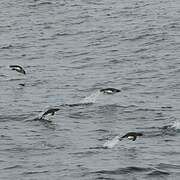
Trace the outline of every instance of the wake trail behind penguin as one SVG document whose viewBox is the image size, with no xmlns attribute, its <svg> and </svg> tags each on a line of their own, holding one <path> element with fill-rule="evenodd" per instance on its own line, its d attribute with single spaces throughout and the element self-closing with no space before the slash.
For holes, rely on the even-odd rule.
<svg viewBox="0 0 180 180">
<path fill-rule="evenodd" d="M 80 101 L 80 103 L 85 104 L 91 103 L 95 103 L 97 99 L 101 94 L 101 92 L 99 91 L 95 91 L 97 92 L 92 93 L 90 96 L 86 97 Z"/>
<path fill-rule="evenodd" d="M 108 148 L 112 148 L 117 144 L 119 143 L 120 139 L 120 137 L 119 136 L 115 136 L 113 139 L 108 141 L 103 144 L 103 147 Z"/>
</svg>

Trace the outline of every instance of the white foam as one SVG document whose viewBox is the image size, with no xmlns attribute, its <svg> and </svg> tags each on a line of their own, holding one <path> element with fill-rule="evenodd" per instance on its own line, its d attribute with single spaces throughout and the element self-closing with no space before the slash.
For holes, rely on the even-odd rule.
<svg viewBox="0 0 180 180">
<path fill-rule="evenodd" d="M 103 147 L 109 148 L 113 148 L 119 141 L 119 138 L 121 137 L 117 136 L 115 137 L 111 140 L 104 143 Z"/>
<path fill-rule="evenodd" d="M 171 127 L 175 129 L 180 129 L 180 121 L 175 121 L 172 125 Z"/>
<path fill-rule="evenodd" d="M 90 95 L 91 96 L 86 97 L 79 102 L 81 103 L 95 103 L 97 99 L 101 94 L 101 92 L 99 90 L 95 92 Z"/>
</svg>

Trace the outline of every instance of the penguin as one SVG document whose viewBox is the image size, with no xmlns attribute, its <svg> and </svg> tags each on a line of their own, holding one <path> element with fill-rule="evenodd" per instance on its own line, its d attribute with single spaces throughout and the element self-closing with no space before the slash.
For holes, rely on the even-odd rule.
<svg viewBox="0 0 180 180">
<path fill-rule="evenodd" d="M 128 133 L 121 137 L 120 138 L 119 140 L 121 141 L 122 140 L 125 138 L 128 138 L 130 140 L 135 141 L 138 136 L 143 136 L 143 134 L 139 132 L 128 132 Z"/>
<path fill-rule="evenodd" d="M 10 65 L 9 67 L 13 70 L 14 70 L 20 73 L 25 75 L 27 73 L 25 71 L 21 66 L 17 65 Z"/>
<path fill-rule="evenodd" d="M 49 109 L 43 113 L 40 117 L 40 119 L 44 119 L 46 115 L 51 114 L 53 116 L 55 113 L 56 112 L 60 110 L 59 108 L 52 108 L 50 109 Z"/>
<path fill-rule="evenodd" d="M 99 92 L 103 92 L 103 94 L 114 94 L 120 92 L 121 90 L 113 88 L 104 88 L 99 90 L 101 91 Z"/>
</svg>

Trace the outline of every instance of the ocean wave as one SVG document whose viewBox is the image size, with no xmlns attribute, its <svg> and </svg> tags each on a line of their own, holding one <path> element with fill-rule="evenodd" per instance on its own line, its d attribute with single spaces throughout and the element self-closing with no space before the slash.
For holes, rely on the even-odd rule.
<svg viewBox="0 0 180 180">
<path fill-rule="evenodd" d="M 138 172 L 147 172 L 152 170 L 151 168 L 147 168 L 135 166 L 129 166 L 129 167 L 114 169 L 116 170 L 102 170 L 93 172 L 91 173 L 101 174 L 105 174 L 112 175 L 110 174 L 115 175 L 126 174 Z"/>
<path fill-rule="evenodd" d="M 152 172 L 148 173 L 148 175 L 146 176 L 153 177 L 151 176 L 155 177 L 158 177 L 163 175 L 164 176 L 170 175 L 170 173 L 168 172 L 157 170 L 153 170 Z"/>
</svg>

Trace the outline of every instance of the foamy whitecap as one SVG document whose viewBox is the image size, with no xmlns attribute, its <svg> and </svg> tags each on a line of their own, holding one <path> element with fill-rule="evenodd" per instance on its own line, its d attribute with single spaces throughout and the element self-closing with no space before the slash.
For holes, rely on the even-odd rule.
<svg viewBox="0 0 180 180">
<path fill-rule="evenodd" d="M 100 96 L 101 92 L 99 91 L 95 91 L 97 92 L 92 93 L 90 96 L 86 97 L 79 102 L 81 103 L 95 103 L 98 97 Z"/>
<path fill-rule="evenodd" d="M 103 147 L 109 148 L 113 148 L 119 141 L 119 138 L 121 137 L 117 136 L 115 137 L 111 140 L 104 143 Z"/>
</svg>

